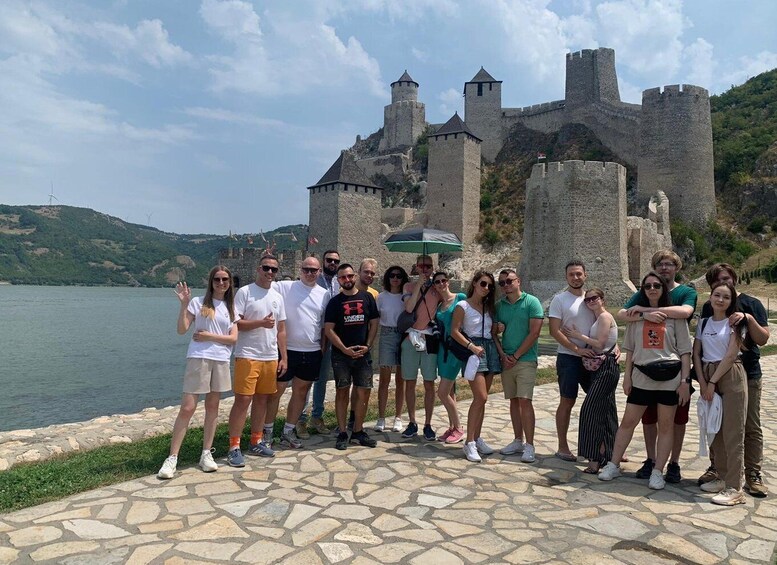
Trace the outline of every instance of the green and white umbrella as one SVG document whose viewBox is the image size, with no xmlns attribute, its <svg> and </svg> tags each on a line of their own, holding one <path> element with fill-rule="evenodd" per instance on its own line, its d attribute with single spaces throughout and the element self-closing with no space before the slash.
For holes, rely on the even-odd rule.
<svg viewBox="0 0 777 565">
<path fill-rule="evenodd" d="M 442 230 L 419 227 L 406 229 L 389 235 L 384 242 L 389 251 L 425 254 L 455 252 L 463 250 L 463 244 L 456 234 Z"/>
</svg>

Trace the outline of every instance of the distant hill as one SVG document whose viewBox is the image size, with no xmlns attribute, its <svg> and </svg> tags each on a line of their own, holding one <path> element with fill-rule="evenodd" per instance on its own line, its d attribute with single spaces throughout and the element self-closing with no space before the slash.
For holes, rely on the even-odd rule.
<svg viewBox="0 0 777 565">
<path fill-rule="evenodd" d="M 231 239 L 228 235 L 199 234 L 189 235 L 166 233 L 154 228 L 125 222 L 118 218 L 89 209 L 66 206 L 14 206 L 0 205 L 0 280 L 17 284 L 72 285 L 167 286 L 179 280 L 186 280 L 193 284 L 202 284 L 209 270 L 216 262 L 219 250 L 231 246 L 265 246 L 260 237 L 242 236 Z M 275 237 L 278 251 L 303 247 L 307 230 L 305 225 L 283 226 L 263 235 L 271 242 L 275 233 L 295 233 L 299 240 L 295 243 L 288 234 Z"/>
</svg>

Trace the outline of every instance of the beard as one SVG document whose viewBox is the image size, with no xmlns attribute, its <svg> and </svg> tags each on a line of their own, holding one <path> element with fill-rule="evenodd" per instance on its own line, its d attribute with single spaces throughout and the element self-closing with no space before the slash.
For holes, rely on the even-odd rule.
<svg viewBox="0 0 777 565">
<path fill-rule="evenodd" d="M 569 288 L 579 289 L 583 287 L 585 283 L 585 281 L 576 281 L 572 283 L 568 283 Z"/>
<path fill-rule="evenodd" d="M 347 291 L 352 289 L 355 285 L 355 281 L 348 281 L 340 284 L 341 288 Z"/>
<path fill-rule="evenodd" d="M 332 268 L 325 266 L 322 269 L 325 274 L 331 277 L 335 275 L 337 271 L 337 266 L 333 266 Z"/>
</svg>

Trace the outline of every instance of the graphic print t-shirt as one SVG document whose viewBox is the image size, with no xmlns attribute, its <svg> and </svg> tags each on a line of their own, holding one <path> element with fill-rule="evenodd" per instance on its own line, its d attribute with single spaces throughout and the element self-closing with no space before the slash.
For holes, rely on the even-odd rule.
<svg viewBox="0 0 777 565">
<path fill-rule="evenodd" d="M 327 305 L 324 322 L 336 324 L 334 330 L 345 346 L 366 345 L 369 329 L 369 321 L 380 317 L 375 300 L 369 293 L 360 291 L 350 297 L 341 293 L 332 298 Z"/>
</svg>

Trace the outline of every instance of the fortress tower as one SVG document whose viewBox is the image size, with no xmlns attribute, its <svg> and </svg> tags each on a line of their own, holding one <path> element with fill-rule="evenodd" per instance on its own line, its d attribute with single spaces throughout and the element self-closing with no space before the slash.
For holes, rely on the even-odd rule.
<svg viewBox="0 0 777 565">
<path fill-rule="evenodd" d="M 426 125 L 425 116 L 425 107 L 423 103 L 418 102 L 418 90 L 419 84 L 412 79 L 406 70 L 399 79 L 391 84 L 392 103 L 384 107 L 384 127 L 383 136 L 379 144 L 380 152 L 412 146 L 424 130 Z"/>
<path fill-rule="evenodd" d="M 482 156 L 488 161 L 494 161 L 503 144 L 502 112 L 501 101 L 501 89 L 502 81 L 497 81 L 482 67 L 471 81 L 465 83 L 464 89 L 465 103 L 465 119 L 473 134 L 483 140 L 481 147 Z"/>
<path fill-rule="evenodd" d="M 607 48 L 589 49 L 566 54 L 566 79 L 565 98 L 566 110 L 572 110 L 598 102 L 620 103 L 619 91 L 615 66 L 615 53 L 613 49 Z"/>
<path fill-rule="evenodd" d="M 381 249 L 381 188 L 373 185 L 356 163 L 352 155 L 344 150 L 331 167 L 316 184 L 309 187 L 309 236 L 318 240 L 317 244 L 309 245 L 309 251 L 314 252 L 319 256 L 328 249 L 338 249 L 343 260 L 358 263 L 364 257 L 375 256 L 376 251 Z"/>
<path fill-rule="evenodd" d="M 602 287 L 610 304 L 623 303 L 635 290 L 628 277 L 626 206 L 626 169 L 618 163 L 573 160 L 561 163 L 535 164 L 526 187 L 526 196 L 523 247 L 519 270 L 526 290 L 545 301 L 566 287 L 565 266 L 570 260 L 579 259 L 585 263 L 588 275 L 588 285 Z"/>
<path fill-rule="evenodd" d="M 648 200 L 659 190 L 665 193 L 671 205 L 670 217 L 701 227 L 716 216 L 712 131 L 709 96 L 706 89 L 691 85 L 667 85 L 664 89 L 654 88 L 643 91 L 640 140 L 638 158 L 638 173 L 637 204 L 643 210 Z"/>
<path fill-rule="evenodd" d="M 434 133 L 429 136 L 429 160 L 425 210 L 428 226 L 456 233 L 465 245 L 473 242 L 479 230 L 480 182 L 481 141 L 468 127 L 456 113 L 450 120 Z"/>
</svg>

